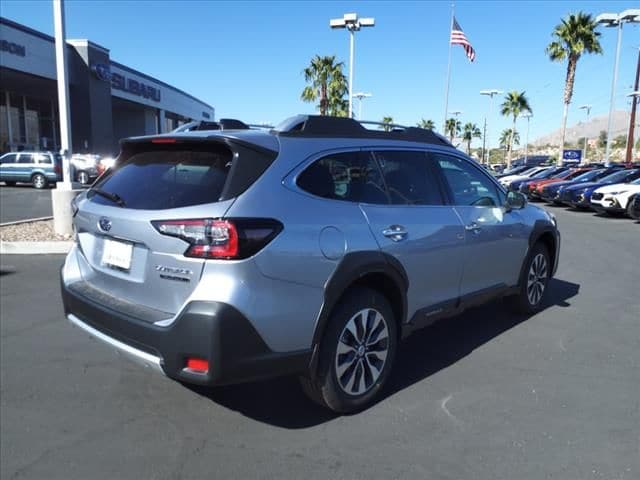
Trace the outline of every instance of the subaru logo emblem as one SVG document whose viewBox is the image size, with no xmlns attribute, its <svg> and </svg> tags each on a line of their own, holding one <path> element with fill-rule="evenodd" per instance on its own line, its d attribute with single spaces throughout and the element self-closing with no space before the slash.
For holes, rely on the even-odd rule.
<svg viewBox="0 0 640 480">
<path fill-rule="evenodd" d="M 101 217 L 99 220 L 98 225 L 101 230 L 107 232 L 111 229 L 112 225 L 112 224 L 111 220 L 105 217 Z"/>
<path fill-rule="evenodd" d="M 92 64 L 91 69 L 97 78 L 102 81 L 110 82 L 112 75 L 110 70 L 110 66 L 102 64 Z"/>
</svg>

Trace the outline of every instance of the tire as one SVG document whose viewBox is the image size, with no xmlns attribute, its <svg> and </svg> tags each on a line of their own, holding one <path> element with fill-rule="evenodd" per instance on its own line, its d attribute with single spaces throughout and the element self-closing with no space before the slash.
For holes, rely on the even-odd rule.
<svg viewBox="0 0 640 480">
<path fill-rule="evenodd" d="M 16 182 L 14 181 L 4 181 L 5 185 L 9 187 L 12 187 L 16 185 Z"/>
<path fill-rule="evenodd" d="M 628 200 L 627 206 L 626 209 L 626 214 L 629 218 L 634 219 L 633 214 L 632 216 L 633 206 L 635 199 L 636 195 L 632 195 Z"/>
<path fill-rule="evenodd" d="M 90 181 L 90 179 L 88 173 L 84 171 L 79 171 L 76 176 L 78 182 L 83 185 L 87 185 Z"/>
<path fill-rule="evenodd" d="M 32 184 L 34 188 L 39 189 L 43 189 L 47 187 L 48 183 L 48 182 L 45 176 L 39 173 L 37 173 L 32 176 L 31 181 Z"/>
<path fill-rule="evenodd" d="M 519 284 L 519 292 L 512 296 L 506 298 L 507 302 L 513 313 L 529 315 L 533 314 L 541 310 L 552 268 L 550 256 L 546 247 L 541 243 L 536 243 L 527 257 Z"/>
<path fill-rule="evenodd" d="M 320 345 L 318 371 L 315 380 L 301 378 L 301 385 L 306 394 L 315 402 L 338 413 L 349 413 L 361 410 L 371 405 L 380 394 L 390 374 L 395 357 L 398 337 L 396 322 L 392 309 L 387 299 L 377 291 L 366 288 L 356 288 L 349 291 L 334 309 Z"/>
</svg>

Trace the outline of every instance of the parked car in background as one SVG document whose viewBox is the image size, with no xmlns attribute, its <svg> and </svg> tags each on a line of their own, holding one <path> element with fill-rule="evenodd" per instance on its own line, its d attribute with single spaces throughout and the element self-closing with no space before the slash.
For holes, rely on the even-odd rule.
<svg viewBox="0 0 640 480">
<path fill-rule="evenodd" d="M 4 182 L 7 186 L 12 186 L 18 183 L 30 183 L 34 188 L 41 189 L 62 180 L 62 159 L 59 154 L 50 152 L 35 152 L 23 151 L 6 153 L 0 157 L 0 181 Z"/>
<path fill-rule="evenodd" d="M 562 203 L 560 199 L 561 193 L 566 187 L 597 181 L 597 180 L 607 176 L 619 170 L 619 166 L 612 168 L 597 168 L 583 173 L 572 179 L 548 184 L 542 187 L 540 197 L 545 201 L 554 203 L 559 205 Z"/>
<path fill-rule="evenodd" d="M 630 217 L 636 220 L 640 221 L 640 194 L 635 194 L 632 200 L 628 209 L 628 213 Z"/>
<path fill-rule="evenodd" d="M 495 177 L 499 179 L 501 178 L 508 175 L 516 175 L 521 173 L 532 168 L 533 167 L 527 166 L 515 166 L 517 167 L 512 167 L 507 169 L 501 170 L 503 171 L 499 174 Z"/>
<path fill-rule="evenodd" d="M 116 159 L 112 157 L 101 157 L 97 165 L 98 175 L 102 175 L 104 172 L 110 168 L 112 168 L 115 164 Z"/>
<path fill-rule="evenodd" d="M 100 158 L 100 155 L 84 154 L 73 154 L 71 158 L 72 171 L 74 172 L 74 180 L 83 185 L 87 185 L 93 182 L 99 175 L 98 166 Z"/>
<path fill-rule="evenodd" d="M 607 185 L 628 183 L 640 177 L 640 169 L 622 169 L 603 178 L 596 182 L 577 185 L 565 188 L 562 193 L 560 199 L 561 202 L 573 208 L 582 209 L 587 209 L 591 207 L 591 194 L 597 189 Z"/>
<path fill-rule="evenodd" d="M 61 287 L 65 314 L 70 322 L 104 342 L 179 381 L 209 386 L 228 384 L 287 374 L 299 374 L 303 390 L 316 402 L 337 412 L 356 412 L 376 402 L 391 374 L 396 352 L 403 348 L 401 340 L 416 330 L 492 298 L 505 297 L 517 311 L 529 314 L 540 310 L 558 264 L 560 237 L 555 217 L 515 192 L 506 192 L 492 176 L 440 134 L 412 127 L 385 132 L 369 130 L 353 119 L 302 115 L 291 118 L 272 131 L 225 130 L 184 132 L 123 140 L 118 164 L 72 202 L 77 236 L 62 268 Z"/>
<path fill-rule="evenodd" d="M 526 193 L 529 191 L 522 187 L 528 183 L 534 181 L 546 179 L 558 174 L 567 169 L 564 167 L 557 167 L 553 166 L 549 168 L 539 172 L 529 178 L 525 178 L 520 180 L 515 180 L 511 182 L 509 186 L 509 190 L 518 191 L 526 195 Z"/>
<path fill-rule="evenodd" d="M 572 179 L 580 175 L 585 172 L 590 170 L 590 168 L 568 168 L 547 179 L 538 180 L 534 182 L 530 182 L 528 185 L 528 190 L 526 193 L 530 199 L 540 199 L 541 190 L 545 186 L 550 184 Z"/>
<path fill-rule="evenodd" d="M 499 181 L 502 186 L 508 189 L 511 183 L 515 181 L 527 179 L 531 178 L 538 173 L 548 170 L 553 167 L 533 167 L 518 174 L 514 175 L 508 175 L 500 178 Z"/>
<path fill-rule="evenodd" d="M 597 212 L 602 214 L 619 213 L 628 213 L 631 217 L 630 209 L 634 195 L 640 193 L 640 178 L 628 183 L 614 184 L 598 188 L 591 194 L 591 208 Z"/>
</svg>

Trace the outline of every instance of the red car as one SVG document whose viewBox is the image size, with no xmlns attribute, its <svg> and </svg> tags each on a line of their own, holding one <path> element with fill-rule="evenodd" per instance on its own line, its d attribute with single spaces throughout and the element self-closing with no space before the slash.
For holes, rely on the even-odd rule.
<svg viewBox="0 0 640 480">
<path fill-rule="evenodd" d="M 582 174 L 583 173 L 592 169 L 592 167 L 580 167 L 578 168 L 574 168 L 564 171 L 553 177 L 548 179 L 543 179 L 529 184 L 529 190 L 528 194 L 529 198 L 541 198 L 542 188 L 546 185 L 562 181 L 570 180 Z"/>
</svg>

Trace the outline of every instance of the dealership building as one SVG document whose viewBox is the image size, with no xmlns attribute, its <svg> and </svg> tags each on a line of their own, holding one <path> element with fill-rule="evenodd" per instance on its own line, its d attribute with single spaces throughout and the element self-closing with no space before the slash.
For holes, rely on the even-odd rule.
<svg viewBox="0 0 640 480">
<path fill-rule="evenodd" d="M 168 132 L 184 123 L 194 120 L 215 120 L 215 112 L 213 107 L 181 90 L 132 68 L 116 62 L 110 58 L 109 50 L 88 40 L 67 40 L 72 148 L 74 153 L 91 153 L 109 155 L 118 152 L 118 141 L 124 137 Z M 0 17 L 0 152 L 23 150 L 59 150 L 60 142 L 54 37 L 50 36 L 4 18 Z"/>
</svg>

